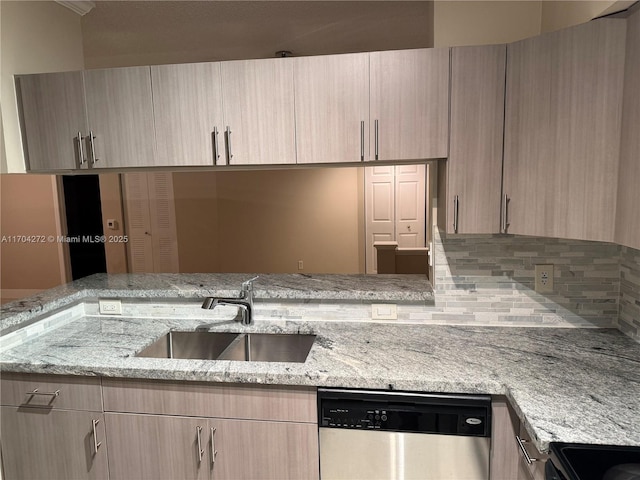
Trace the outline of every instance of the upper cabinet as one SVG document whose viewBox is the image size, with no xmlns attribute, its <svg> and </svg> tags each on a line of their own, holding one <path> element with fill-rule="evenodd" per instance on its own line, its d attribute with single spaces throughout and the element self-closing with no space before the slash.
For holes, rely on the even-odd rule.
<svg viewBox="0 0 640 480">
<path fill-rule="evenodd" d="M 84 168 L 88 167 L 87 156 L 83 140 L 88 131 L 85 108 L 85 101 L 82 71 L 33 75 L 23 75 L 16 77 L 16 84 L 22 117 L 25 154 L 29 171 Z"/>
<path fill-rule="evenodd" d="M 449 156 L 446 167 L 447 175 L 446 189 L 438 195 L 447 195 L 443 203 L 447 208 L 446 233 L 500 233 L 501 212 L 502 158 L 506 45 L 490 45 L 488 46 L 458 47 L 452 49 L 451 62 L 451 114 Z"/>
<path fill-rule="evenodd" d="M 221 63 L 222 81 L 224 100 L 224 117 L 227 163 L 232 165 L 267 164 L 296 164 L 294 105 L 293 59 L 281 58 L 257 60 L 225 62 Z"/>
<path fill-rule="evenodd" d="M 303 164 L 314 163 L 355 162 L 368 159 L 369 115 L 369 53 L 364 53 L 294 58 L 295 124 L 297 151 L 297 163 Z"/>
<path fill-rule="evenodd" d="M 640 250 L 640 212 L 638 207 L 640 203 L 640 93 L 638 86 L 640 82 L 640 9 L 637 9 L 633 15 L 627 19 L 626 57 L 625 61 L 624 88 L 620 153 L 619 178 L 618 183 L 615 237 L 615 242 Z"/>
<path fill-rule="evenodd" d="M 369 129 L 370 143 L 368 160 L 404 160 L 436 158 L 444 158 L 448 156 L 449 90 L 449 48 L 375 52 L 370 53 L 370 116 Z"/>
<path fill-rule="evenodd" d="M 97 168 L 112 167 L 126 167 L 155 166 L 155 138 L 150 67 L 131 67 L 99 70 L 86 70 L 84 74 L 88 121 L 90 130 L 89 137 L 89 148 L 92 160 Z"/>
<path fill-rule="evenodd" d="M 154 165 L 225 165 L 224 146 L 222 142 L 223 120 L 220 63 L 199 63 L 193 64 L 151 66 L 151 75 L 153 94 L 153 106 L 157 152 Z"/>
<path fill-rule="evenodd" d="M 626 22 L 620 19 L 601 19 L 582 25 L 514 43 L 508 46 L 504 157 L 504 192 L 509 198 L 507 205 L 508 233 L 553 237 L 613 241 L 620 141 Z"/>
</svg>

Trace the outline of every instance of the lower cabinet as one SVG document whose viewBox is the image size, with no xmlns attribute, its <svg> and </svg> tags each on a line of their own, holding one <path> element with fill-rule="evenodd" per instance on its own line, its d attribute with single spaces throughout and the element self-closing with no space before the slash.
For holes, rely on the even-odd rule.
<svg viewBox="0 0 640 480">
<path fill-rule="evenodd" d="M 109 478 L 107 467 L 107 449 L 103 416 L 102 412 L 60 410 L 37 407 L 16 407 L 4 406 L 0 408 L 1 424 L 3 479 L 8 480 L 16 479 L 49 480 L 87 479 L 96 480 Z"/>
<path fill-rule="evenodd" d="M 201 479 L 313 479 L 318 477 L 317 426 L 312 424 L 280 422 L 129 414 L 106 413 L 106 423 L 110 443 L 109 456 L 110 479 Z"/>
</svg>

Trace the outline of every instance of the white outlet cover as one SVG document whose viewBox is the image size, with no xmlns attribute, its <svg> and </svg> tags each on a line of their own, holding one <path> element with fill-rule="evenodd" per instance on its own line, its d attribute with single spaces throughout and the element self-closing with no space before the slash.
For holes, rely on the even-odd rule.
<svg viewBox="0 0 640 480">
<path fill-rule="evenodd" d="M 122 315 L 122 306 L 120 300 L 112 299 L 114 300 L 99 300 L 99 310 L 100 314 L 113 315 Z"/>
<path fill-rule="evenodd" d="M 535 265 L 535 291 L 539 293 L 554 293 L 554 264 L 542 264 L 540 265 Z"/>
<path fill-rule="evenodd" d="M 372 304 L 372 320 L 397 320 L 397 304 Z"/>
</svg>

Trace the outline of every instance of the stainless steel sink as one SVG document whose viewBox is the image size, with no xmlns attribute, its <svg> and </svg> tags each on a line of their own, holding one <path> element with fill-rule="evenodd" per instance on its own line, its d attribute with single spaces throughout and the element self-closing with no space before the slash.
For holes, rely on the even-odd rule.
<svg viewBox="0 0 640 480">
<path fill-rule="evenodd" d="M 238 335 L 234 333 L 204 332 L 169 332 L 139 353 L 135 356 L 141 357 L 164 358 L 195 359 L 208 359 L 212 360 L 217 359 L 222 352 L 229 346 Z"/>
<path fill-rule="evenodd" d="M 217 332 L 169 332 L 139 353 L 135 356 L 141 357 L 222 360 L 275 362 L 294 362 L 301 363 L 305 362 L 316 336 L 307 334 L 262 334 L 254 333 L 244 334 Z"/>
<path fill-rule="evenodd" d="M 305 362 L 311 348 L 315 340 L 315 335 L 301 334 L 262 334 L 251 333 L 247 334 L 242 334 L 217 358 L 221 360 L 229 360 L 275 362 L 296 362 L 300 363 Z"/>
</svg>

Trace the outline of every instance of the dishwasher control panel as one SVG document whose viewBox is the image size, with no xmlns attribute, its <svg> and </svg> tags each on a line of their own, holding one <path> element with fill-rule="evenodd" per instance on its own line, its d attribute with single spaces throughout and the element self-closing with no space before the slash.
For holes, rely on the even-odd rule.
<svg viewBox="0 0 640 480">
<path fill-rule="evenodd" d="M 491 414 L 490 396 L 482 396 L 417 394 L 406 392 L 354 391 L 321 389 L 318 394 L 319 427 L 425 433 L 476 436 L 490 436 Z"/>
</svg>

